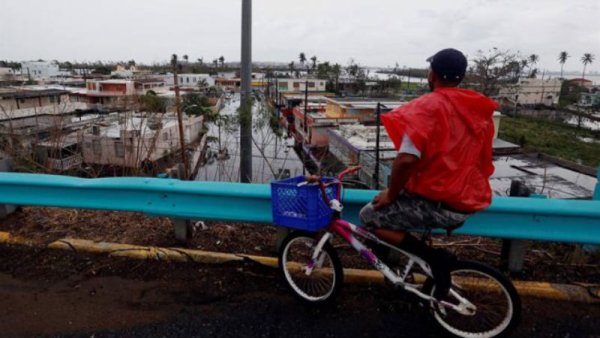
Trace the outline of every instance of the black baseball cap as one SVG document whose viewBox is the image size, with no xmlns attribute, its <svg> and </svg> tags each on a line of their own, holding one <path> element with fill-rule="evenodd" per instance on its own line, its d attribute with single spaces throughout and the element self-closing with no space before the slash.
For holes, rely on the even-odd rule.
<svg viewBox="0 0 600 338">
<path fill-rule="evenodd" d="M 442 80 L 453 82 L 461 82 L 464 78 L 467 66 L 467 60 L 463 53 L 458 50 L 452 48 L 448 48 L 439 51 L 435 54 L 427 59 L 426 61 L 430 63 L 432 69 Z"/>
</svg>

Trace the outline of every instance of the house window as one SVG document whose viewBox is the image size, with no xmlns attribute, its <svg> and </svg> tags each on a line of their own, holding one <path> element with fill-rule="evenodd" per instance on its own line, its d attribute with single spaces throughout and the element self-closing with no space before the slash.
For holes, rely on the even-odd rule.
<svg viewBox="0 0 600 338">
<path fill-rule="evenodd" d="M 92 143 L 93 153 L 96 155 L 101 155 L 102 153 L 102 149 L 101 145 L 100 140 L 93 140 Z"/>
<path fill-rule="evenodd" d="M 288 83 L 286 82 L 281 82 L 283 83 L 279 83 L 279 89 L 282 90 L 288 90 Z"/>
<path fill-rule="evenodd" d="M 168 141 L 169 137 L 169 134 L 165 132 L 164 134 L 163 132 L 163 141 Z"/>
<path fill-rule="evenodd" d="M 124 147 L 123 142 L 120 141 L 116 141 L 114 144 L 116 156 L 120 158 L 124 158 Z"/>
<path fill-rule="evenodd" d="M 315 82 L 308 82 L 308 87 L 311 88 L 315 88 Z"/>
<path fill-rule="evenodd" d="M 189 77 L 186 77 L 186 83 L 187 83 L 191 82 L 189 81 Z"/>
<path fill-rule="evenodd" d="M 295 90 L 296 89 L 299 89 L 300 87 L 300 83 L 298 82 L 294 82 L 293 86 Z"/>
</svg>

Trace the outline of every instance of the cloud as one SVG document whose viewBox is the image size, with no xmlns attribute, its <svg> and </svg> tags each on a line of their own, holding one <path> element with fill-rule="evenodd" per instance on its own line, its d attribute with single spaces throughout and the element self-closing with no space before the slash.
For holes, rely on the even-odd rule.
<svg viewBox="0 0 600 338">
<path fill-rule="evenodd" d="M 540 54 L 540 68 L 559 69 L 556 57 L 561 50 L 566 50 L 573 56 L 566 65 L 566 69 L 581 70 L 580 56 L 587 51 L 600 57 L 600 5 L 598 1 L 518 0 L 493 1 L 487 0 L 422 1 L 362 0 L 307 0 L 303 1 L 255 0 L 253 4 L 253 59 L 258 60 L 289 62 L 296 59 L 301 50 L 309 56 L 316 55 L 319 59 L 346 64 L 351 57 L 362 65 L 381 66 L 394 65 L 423 66 L 425 58 L 441 48 L 452 46 L 472 55 L 479 49 L 486 50 L 494 46 L 502 49 L 519 50 L 524 54 Z M 201 57 L 209 61 L 222 55 L 228 60 L 240 60 L 240 44 L 241 4 L 239 0 L 225 0 L 218 2 L 187 0 L 170 1 L 164 0 L 129 1 L 106 0 L 101 2 L 75 1 L 20 0 L 4 1 L 0 13 L 0 59 L 124 60 L 133 58 L 143 62 L 167 61 L 172 53 L 188 54 L 192 60 Z M 592 71 L 600 71 L 600 60 L 588 68 Z"/>
</svg>

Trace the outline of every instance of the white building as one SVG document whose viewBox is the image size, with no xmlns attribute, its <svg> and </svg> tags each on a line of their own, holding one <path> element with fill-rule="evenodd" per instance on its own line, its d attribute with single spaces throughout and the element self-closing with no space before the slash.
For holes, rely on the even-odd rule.
<svg viewBox="0 0 600 338">
<path fill-rule="evenodd" d="M 215 85 L 215 79 L 208 74 L 203 74 L 186 73 L 182 74 L 178 74 L 178 83 L 180 87 L 187 88 L 197 88 L 199 82 L 205 81 L 208 88 Z M 161 76 L 167 86 L 170 87 L 174 86 L 174 77 L 172 73 L 168 73 Z"/>
<path fill-rule="evenodd" d="M 110 122 L 93 126 L 83 134 L 83 145 L 82 150 L 84 162 L 88 164 L 121 166 L 123 167 L 140 168 L 143 161 L 156 161 L 172 153 L 180 148 L 178 124 L 175 114 L 158 115 L 144 114 L 122 114 Z M 184 114 L 184 136 L 186 144 L 195 141 L 199 136 L 202 129 L 203 116 L 188 116 Z"/>
<path fill-rule="evenodd" d="M 128 67 L 126 67 L 123 65 L 117 65 L 116 69 L 115 71 L 111 71 L 111 77 L 127 78 L 128 79 L 132 78 L 137 71 L 136 65 L 132 65 Z"/>
<path fill-rule="evenodd" d="M 521 105 L 533 105 L 542 104 L 548 106 L 553 106 L 558 104 L 562 84 L 562 80 L 558 79 L 542 79 L 520 78 L 516 84 L 507 86 L 500 89 L 498 96 L 499 98 L 508 100 L 510 102 L 515 102 Z"/>
<path fill-rule="evenodd" d="M 62 76 L 62 73 L 59 69 L 58 63 L 54 61 L 27 61 L 21 63 L 21 67 L 22 75 L 26 78 L 30 78 L 33 80 L 48 80 L 54 77 Z"/>
<path fill-rule="evenodd" d="M 277 79 L 277 85 L 279 92 L 283 93 L 288 92 L 301 92 L 305 91 L 306 82 L 308 84 L 308 91 L 313 92 L 317 91 L 318 92 L 325 91 L 326 85 L 326 80 L 320 79 L 297 79 L 285 78 Z"/>
<path fill-rule="evenodd" d="M 230 79 L 234 79 L 238 77 L 236 73 L 237 72 L 218 72 L 216 77 L 218 78 L 232 80 Z"/>
<path fill-rule="evenodd" d="M 0 81 L 2 81 L 13 80 L 17 74 L 16 73 L 12 68 L 6 67 L 0 67 Z"/>
<path fill-rule="evenodd" d="M 71 101 L 68 91 L 60 89 L 50 88 L 42 88 L 35 86 L 24 86 L 22 87 L 8 87 L 0 89 L 0 121 L 44 115 L 57 115 L 69 113 L 79 109 L 83 110 L 88 108 L 87 104 L 80 102 L 75 102 Z"/>
</svg>

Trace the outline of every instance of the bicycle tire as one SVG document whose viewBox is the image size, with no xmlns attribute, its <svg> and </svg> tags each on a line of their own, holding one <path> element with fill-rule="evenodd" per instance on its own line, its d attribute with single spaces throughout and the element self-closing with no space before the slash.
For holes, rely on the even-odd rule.
<svg viewBox="0 0 600 338">
<path fill-rule="evenodd" d="M 315 267 L 311 275 L 307 276 L 300 270 L 302 264 L 307 264 L 311 258 L 313 249 L 316 244 L 313 234 L 302 232 L 293 232 L 288 235 L 281 244 L 278 256 L 279 268 L 282 277 L 288 289 L 294 296 L 305 304 L 314 306 L 329 304 L 336 298 L 343 284 L 343 268 L 336 251 L 328 242 L 323 246 L 323 262 L 326 265 L 322 267 Z M 324 290 L 323 294 L 316 294 L 319 288 L 309 285 L 309 283 L 319 283 L 314 285 L 322 286 Z M 297 263 L 301 264 L 299 267 Z"/>
<path fill-rule="evenodd" d="M 449 308 L 445 308 L 445 314 L 437 307 L 430 304 L 435 321 L 439 328 L 456 337 L 502 337 L 511 333 L 519 323 L 521 315 L 521 300 L 511 281 L 495 268 L 479 262 L 466 260 L 457 260 L 451 268 L 452 288 L 467 299 L 478 308 L 473 315 L 463 315 Z M 501 320 L 495 320 L 499 322 L 484 330 L 475 330 L 474 326 L 488 323 L 490 319 L 476 317 L 488 310 L 483 297 L 498 296 L 498 303 L 492 307 L 498 308 L 505 303 L 506 310 Z M 423 287 L 422 291 L 432 296 L 435 289 L 435 282 L 432 278 L 428 278 Z M 478 275 L 472 279 L 465 277 L 466 273 Z M 448 296 L 445 300 L 451 301 L 452 296 Z"/>
</svg>

